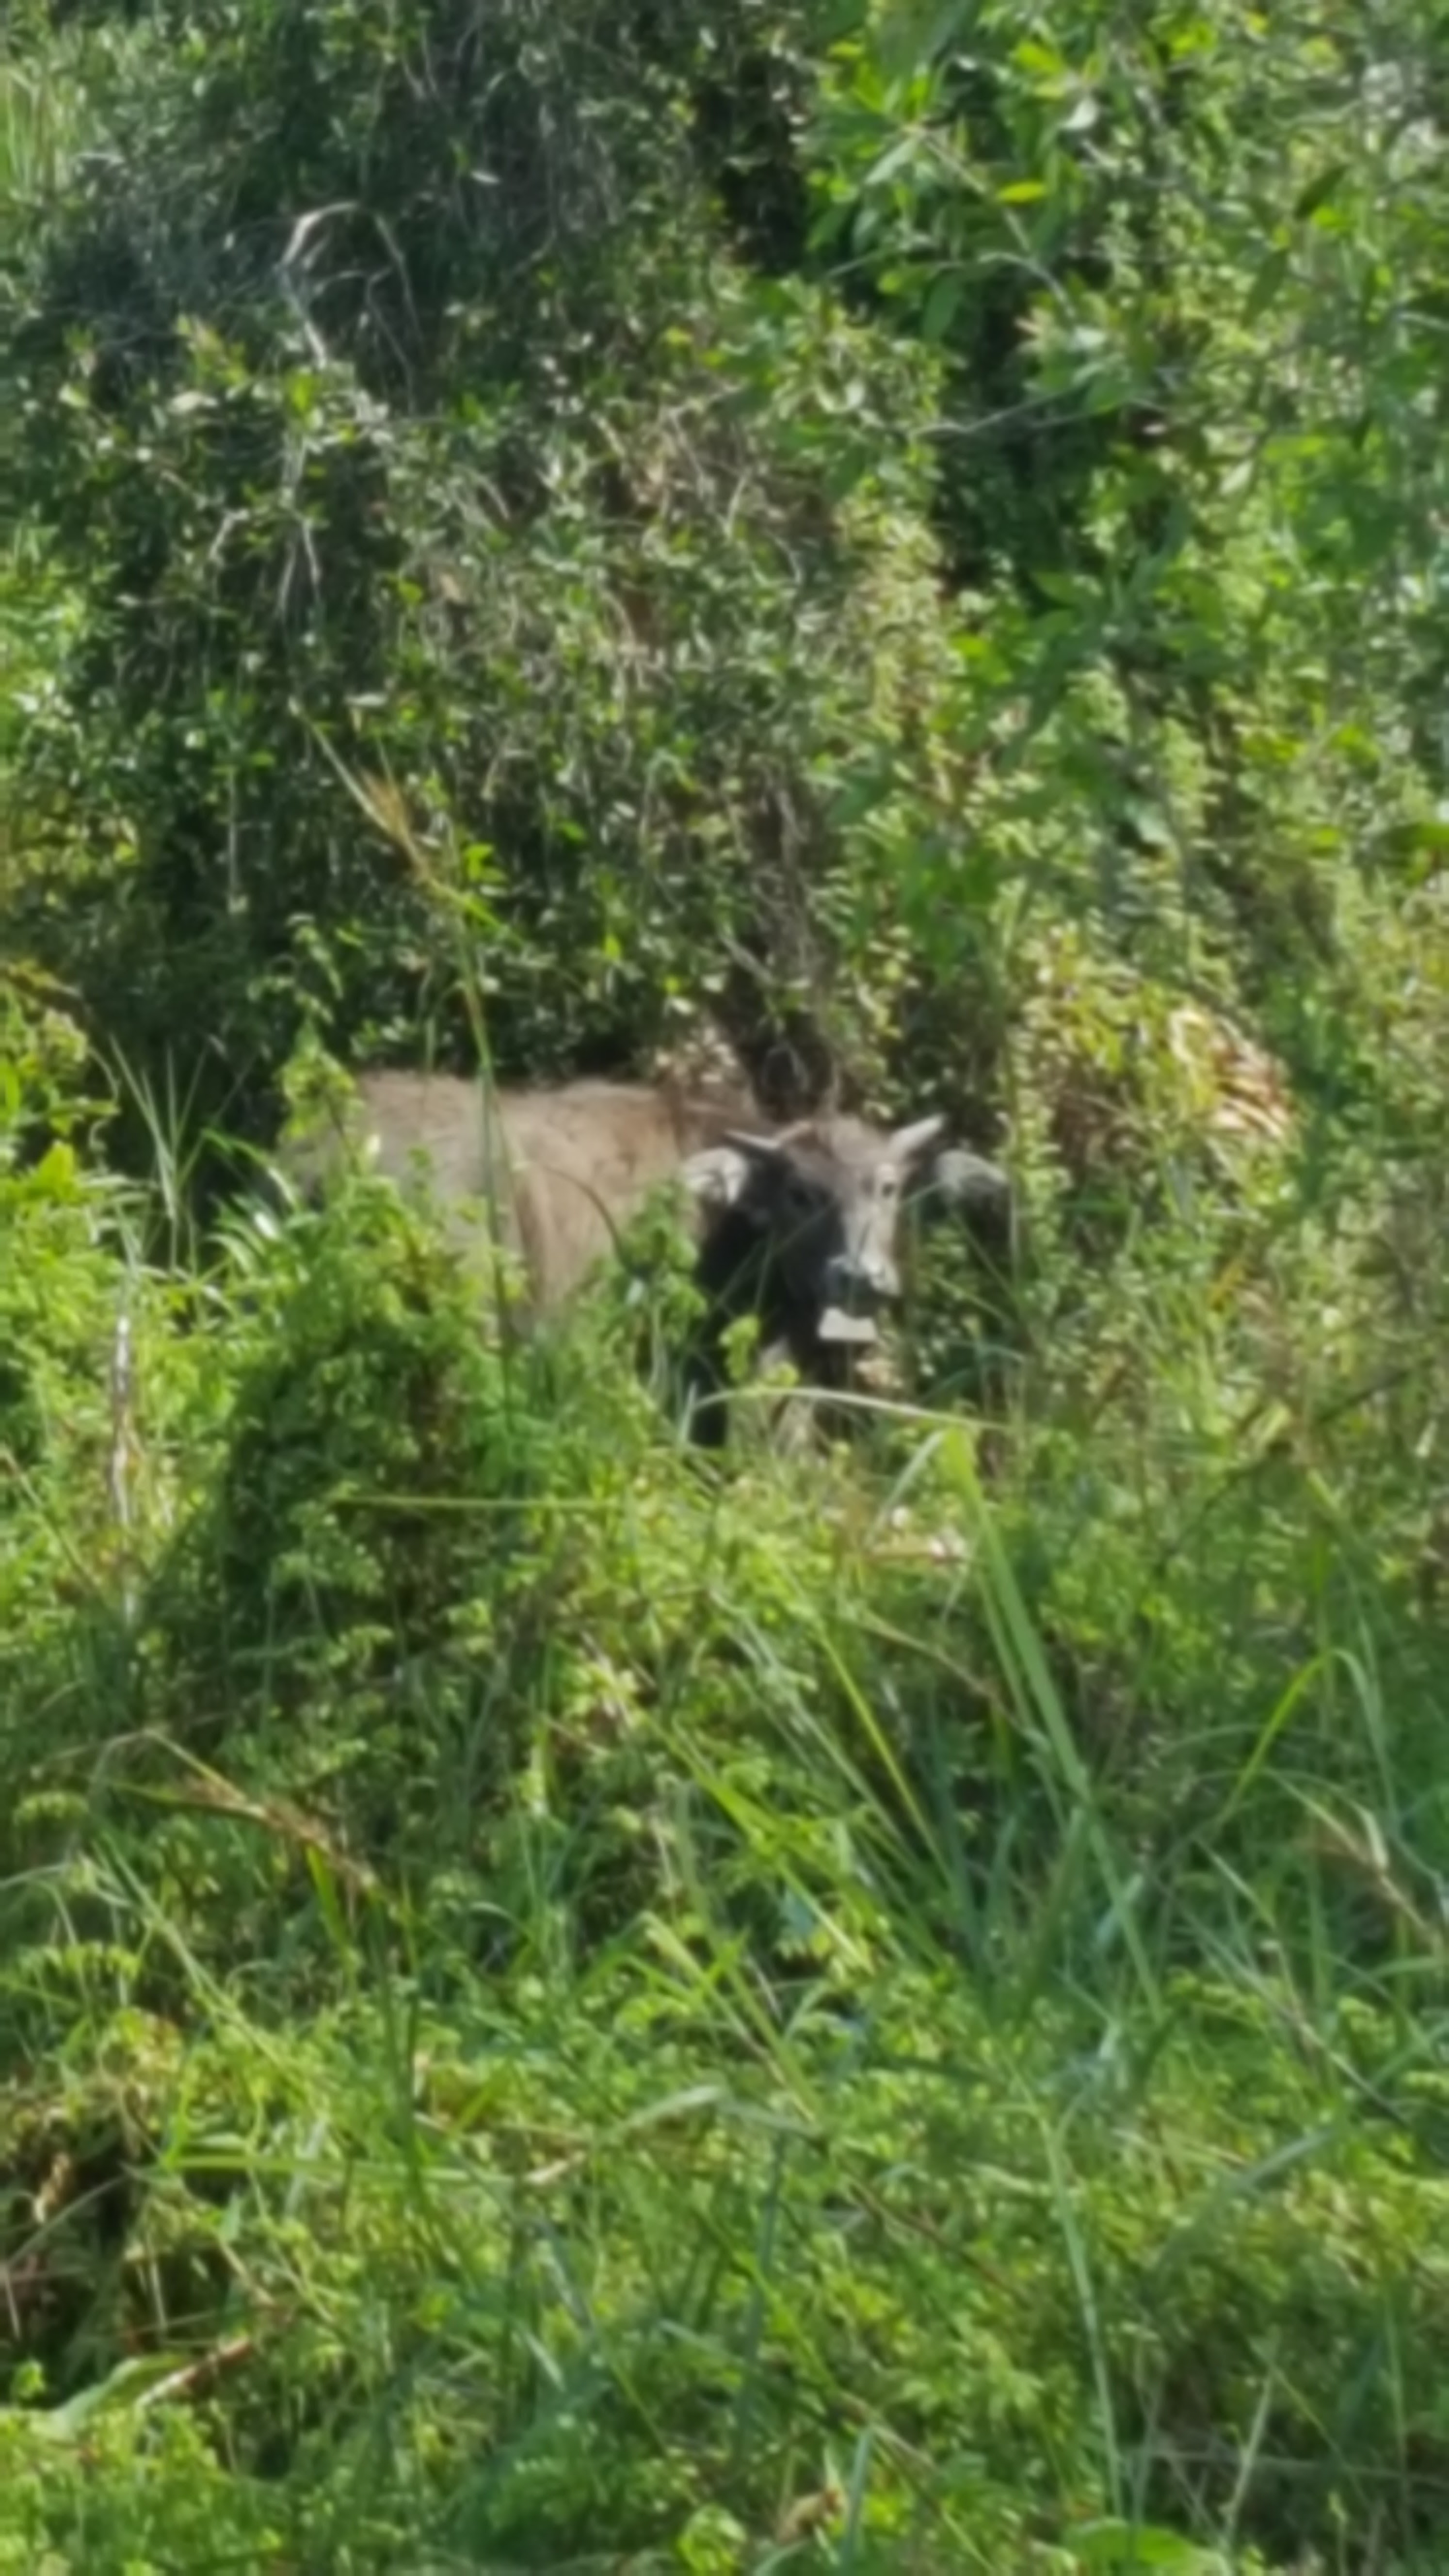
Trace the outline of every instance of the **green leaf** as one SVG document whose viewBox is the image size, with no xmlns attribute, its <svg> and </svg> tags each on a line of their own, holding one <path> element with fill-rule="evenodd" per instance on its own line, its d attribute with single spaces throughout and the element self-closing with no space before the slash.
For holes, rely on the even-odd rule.
<svg viewBox="0 0 1449 2576">
<path fill-rule="evenodd" d="M 1013 59 L 1022 70 L 1050 78 L 1059 78 L 1067 72 L 1067 65 L 1063 56 L 1047 46 L 1030 38 L 1019 43 L 1014 50 Z"/>
<path fill-rule="evenodd" d="M 1407 826 L 1405 837 L 1410 847 L 1440 853 L 1449 851 L 1449 817 L 1426 817 L 1415 820 Z"/>
<path fill-rule="evenodd" d="M 120 2362 L 105 2380 L 80 2391 L 65 2403 L 31 2419 L 48 2440 L 66 2444 L 77 2441 L 100 2415 L 132 2407 L 138 2399 L 186 2366 L 186 2356 L 177 2353 L 151 2355 Z"/>
<path fill-rule="evenodd" d="M 937 275 L 927 294 L 921 316 L 921 335 L 926 342 L 934 344 L 946 337 L 960 309 L 965 293 L 965 278 L 959 270 L 950 270 Z"/>
<path fill-rule="evenodd" d="M 1077 2528 L 1066 2536 L 1067 2545 L 1085 2567 L 1130 2570 L 1153 2568 L 1175 2571 L 1175 2576 L 1228 2576 L 1227 2562 L 1221 2554 L 1158 2527 L 1134 2525 L 1118 2518 L 1108 2518 Z"/>
<path fill-rule="evenodd" d="M 1339 161 L 1331 165 L 1307 185 L 1295 202 L 1293 209 L 1294 220 L 1306 221 L 1330 198 L 1350 166 L 1346 161 Z"/>
<path fill-rule="evenodd" d="M 1275 299 L 1289 274 L 1290 264 L 1289 254 L 1281 249 L 1272 253 L 1259 269 L 1249 292 L 1244 309 L 1244 318 L 1248 323 L 1260 316 Z"/>
</svg>

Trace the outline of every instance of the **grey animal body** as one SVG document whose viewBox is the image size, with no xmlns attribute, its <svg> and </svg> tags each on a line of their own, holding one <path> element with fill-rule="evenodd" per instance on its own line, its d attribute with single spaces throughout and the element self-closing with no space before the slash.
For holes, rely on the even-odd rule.
<svg viewBox="0 0 1449 2576">
<path fill-rule="evenodd" d="M 672 1086 L 584 1080 L 538 1089 L 494 1089 L 453 1075 L 381 1070 L 360 1075 L 345 1113 L 321 1121 L 285 1150 L 282 1162 L 300 1182 L 321 1180 L 354 1149 L 386 1178 L 432 1195 L 465 1259 L 491 1266 L 498 1243 L 521 1263 L 533 1309 L 554 1312 L 570 1299 L 656 1187 L 680 1182 L 691 1210 L 709 1321 L 689 1358 L 695 1403 L 723 1385 L 719 1336 L 742 1313 L 758 1313 L 762 1349 L 790 1357 L 803 1377 L 827 1388 L 846 1382 L 853 1354 L 878 1344 L 880 1317 L 900 1296 L 899 1241 L 902 1210 L 912 1193 L 929 1190 L 980 1230 L 1006 1218 L 1010 1188 L 997 1168 L 959 1149 L 935 1151 L 944 1121 L 931 1116 L 889 1133 L 856 1118 L 828 1114 L 769 1132 L 743 1089 L 702 1098 Z M 723 1411 L 713 1404 L 696 1421 L 699 1437 L 722 1437 Z"/>
<path fill-rule="evenodd" d="M 498 1089 L 451 1074 L 379 1069 L 356 1076 L 350 1100 L 291 1139 L 279 1159 L 303 1186 L 325 1181 L 351 1155 L 413 1197 L 425 1195 L 438 1207 L 455 1248 L 471 1266 L 492 1268 L 493 1246 L 500 1243 L 524 1268 L 530 1307 L 544 1314 L 565 1305 L 655 1187 L 687 1176 L 693 1156 L 721 1140 L 735 1117 L 752 1106 L 744 1091 L 714 1102 L 693 1100 L 672 1086 L 585 1080 L 534 1089 Z"/>
</svg>

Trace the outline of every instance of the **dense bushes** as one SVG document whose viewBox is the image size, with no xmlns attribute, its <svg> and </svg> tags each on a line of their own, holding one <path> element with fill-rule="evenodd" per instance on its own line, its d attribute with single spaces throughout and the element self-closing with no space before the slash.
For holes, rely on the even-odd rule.
<svg viewBox="0 0 1449 2576">
<path fill-rule="evenodd" d="M 1445 1027 L 1439 111 L 1432 11 L 1355 22 L 1089 9 L 1049 30 L 993 5 L 924 25 L 788 6 L 613 11 L 34 1 L 0 37 L 0 467 L 10 501 L 0 607 L 0 2565 L 445 2564 L 1248 2570 L 1427 2576 L 1442 2556 L 1442 1449 Z M 644 1065 L 709 1012 L 783 1111 L 827 1083 L 1010 1152 L 1028 1219 L 1018 1275 L 968 1278 L 938 1237 L 909 1324 L 921 1410 L 884 1404 L 829 1456 L 791 1465 L 743 1426 L 723 1466 L 680 1447 L 656 1365 L 680 1286 L 661 1221 L 650 1304 L 622 1274 L 563 1329 L 520 1345 L 477 1309 L 425 1225 L 364 1179 L 323 1210 L 280 1213 L 240 1144 L 268 1138 L 297 1040 L 545 1073 Z"/>
</svg>

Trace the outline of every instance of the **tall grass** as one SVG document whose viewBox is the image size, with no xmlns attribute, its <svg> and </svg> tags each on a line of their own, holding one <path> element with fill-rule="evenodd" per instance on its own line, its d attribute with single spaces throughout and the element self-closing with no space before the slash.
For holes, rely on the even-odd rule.
<svg viewBox="0 0 1449 2576">
<path fill-rule="evenodd" d="M 1279 1392 L 1276 1436 L 1246 1451 L 1220 1387 L 1297 1321 L 1284 1305 L 1243 1314 L 1205 1373 L 1178 1299 L 1131 1275 L 1133 1373 L 1086 1403 L 1069 1337 L 983 1486 L 961 1423 L 900 1410 L 851 1454 L 791 1465 L 745 1443 L 722 1475 L 683 1455 L 634 1381 L 620 1317 L 603 1308 L 509 1382 L 418 1221 L 362 1182 L 323 1215 L 242 1222 L 181 1308 L 71 1175 L 7 1188 L 8 1277 L 49 1283 L 18 1321 L 34 1372 L 31 1453 L 7 1492 L 7 1728 L 0 1993 L 12 2391 L 0 2421 L 0 2564 L 597 2567 L 640 2567 L 1434 2569 L 1443 2554 L 1442 1980 L 1435 1714 L 1444 1658 L 1402 1585 L 1393 1536 L 1419 1510 L 1419 1474 L 1312 1368 Z M 134 1510 L 117 1531 L 96 1353 L 123 1300 L 136 1338 Z M 1356 1380 L 1383 1325 L 1366 1299 L 1342 1365 Z M 1380 1498 L 1372 1523 L 1344 1508 L 1357 1480 Z"/>
<path fill-rule="evenodd" d="M 104 142 L 104 81 L 120 47 L 138 42 L 115 31 L 43 28 L 40 11 L 29 11 L 21 0 L 0 26 L 0 206 L 31 207 L 57 190 L 70 175 L 79 154 Z"/>
</svg>

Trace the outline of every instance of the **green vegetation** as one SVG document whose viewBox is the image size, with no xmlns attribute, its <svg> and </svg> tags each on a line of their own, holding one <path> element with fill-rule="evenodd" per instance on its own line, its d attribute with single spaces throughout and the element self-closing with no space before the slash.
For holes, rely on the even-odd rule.
<svg viewBox="0 0 1449 2576">
<path fill-rule="evenodd" d="M 0 2569 L 117 2576 L 176 2570 L 910 2570 L 912 2575 L 1440 2576 L 1449 2561 L 1449 1972 L 1445 1955 L 1449 945 L 1446 27 L 1434 0 L 1349 8 L 885 6 L 872 1 L 10 0 L 0 59 Z M 938 1237 L 907 1318 L 915 1392 L 820 1458 L 776 1457 L 748 1403 L 724 1467 L 689 1455 L 637 1363 L 641 1307 L 623 1279 L 524 1351 L 488 1330 L 430 1228 L 375 1181 L 285 1215 L 254 1183 L 299 1057 L 636 1073 L 718 1025 L 782 1109 L 834 1069 L 873 1113 L 948 1109 L 957 1135 L 1010 1159 L 1029 1212 L 1019 1276 L 988 1296 Z"/>
</svg>

